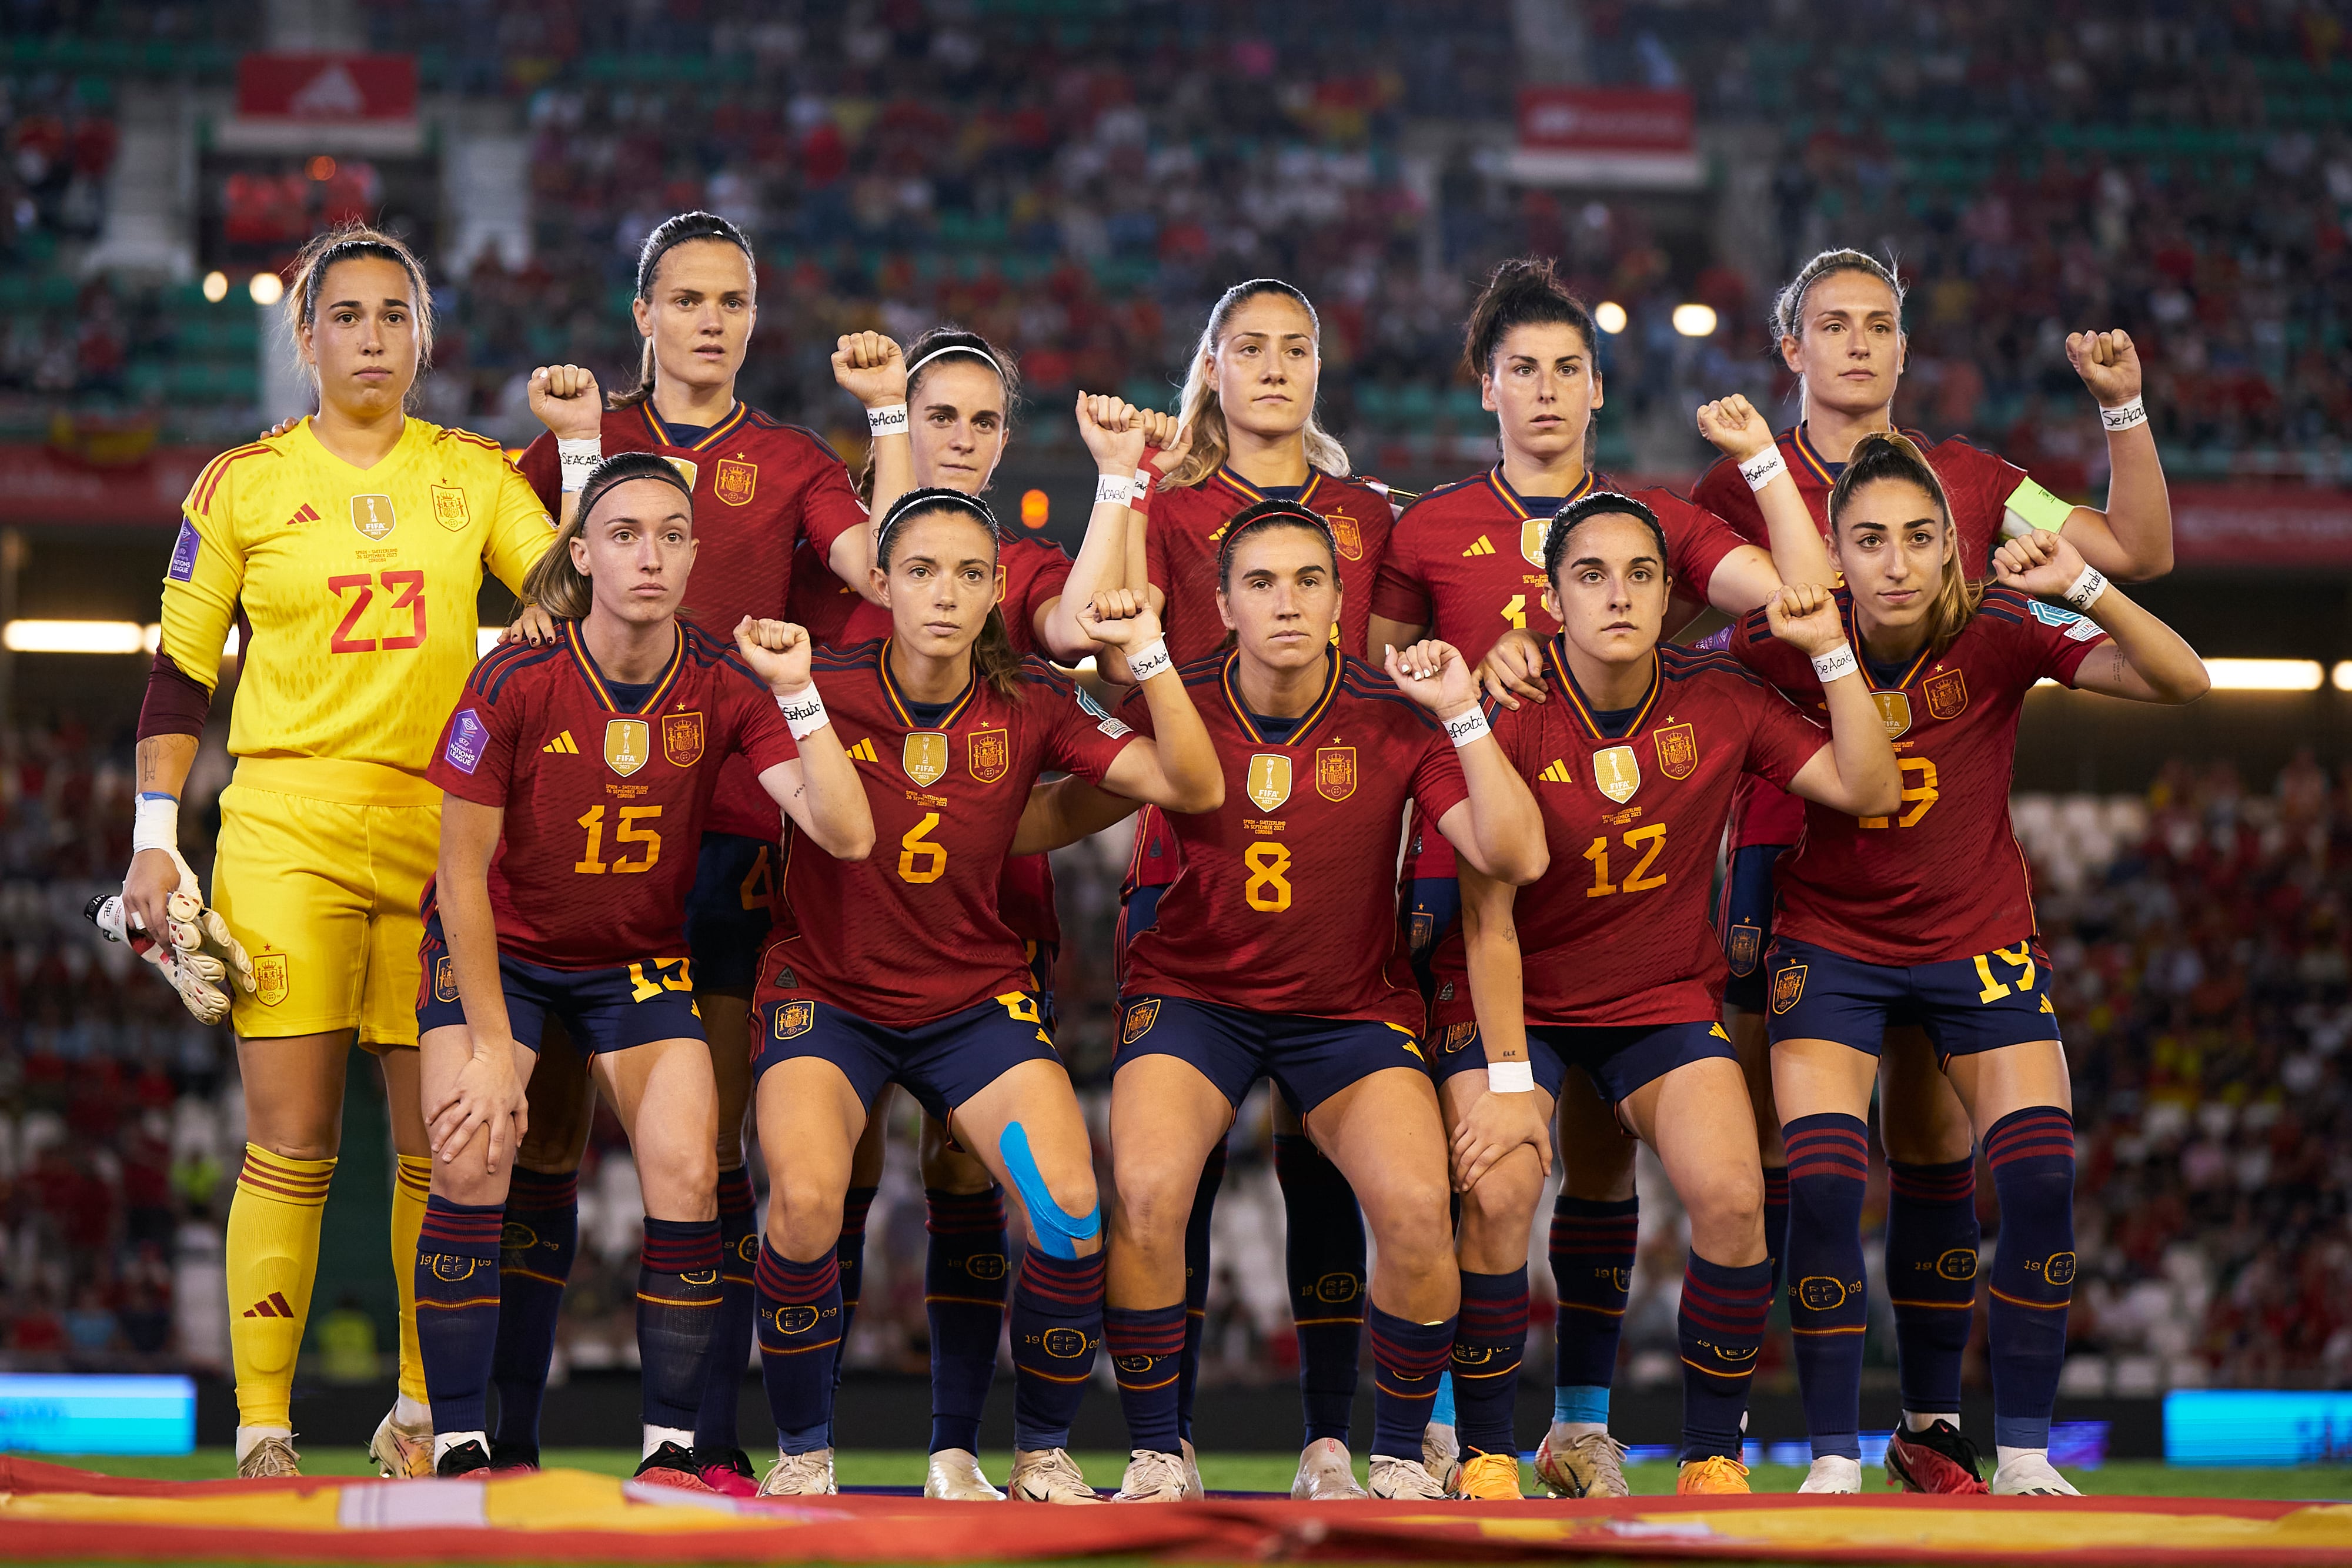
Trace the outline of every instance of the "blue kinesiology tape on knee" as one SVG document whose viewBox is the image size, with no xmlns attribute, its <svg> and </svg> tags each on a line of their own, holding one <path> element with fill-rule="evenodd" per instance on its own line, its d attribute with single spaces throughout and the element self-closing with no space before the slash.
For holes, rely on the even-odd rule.
<svg viewBox="0 0 2352 1568">
<path fill-rule="evenodd" d="M 1071 1260 L 1078 1257 L 1077 1244 L 1096 1239 L 1101 1230 L 1099 1201 L 1082 1216 L 1070 1216 L 1059 1207 L 1040 1171 L 1023 1125 L 1018 1121 L 1008 1124 L 1000 1134 L 999 1153 L 1027 1211 L 1031 1228 L 1040 1247 L 1050 1256 Z"/>
</svg>

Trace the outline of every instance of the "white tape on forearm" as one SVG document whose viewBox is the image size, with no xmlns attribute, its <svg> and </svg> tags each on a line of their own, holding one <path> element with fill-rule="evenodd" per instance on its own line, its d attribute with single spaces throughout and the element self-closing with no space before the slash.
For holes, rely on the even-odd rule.
<svg viewBox="0 0 2352 1568">
<path fill-rule="evenodd" d="M 1824 685 L 1832 680 L 1859 673 L 1859 663 L 1850 644 L 1842 643 L 1831 652 L 1811 656 L 1811 663 L 1817 677 Z"/>
<path fill-rule="evenodd" d="M 602 460 L 601 436 L 579 440 L 558 438 L 557 446 L 562 492 L 574 494 L 583 488 L 589 475 Z"/>
<path fill-rule="evenodd" d="M 906 434 L 908 427 L 908 412 L 907 403 L 899 402 L 887 406 L 868 408 L 866 412 L 870 434 L 877 438 Z"/>
<path fill-rule="evenodd" d="M 1116 505 L 1124 507 L 1131 505 L 1134 496 L 1134 476 L 1104 473 L 1097 476 L 1097 484 L 1094 500 L 1095 505 Z"/>
<path fill-rule="evenodd" d="M 1172 667 L 1172 659 L 1169 653 L 1163 637 L 1156 639 L 1129 654 L 1127 663 L 1133 680 L 1138 685 Z"/>
<path fill-rule="evenodd" d="M 176 831 L 178 802 L 175 797 L 159 792 L 142 792 L 135 802 L 132 847 L 134 854 L 151 849 L 176 852 Z"/>
<path fill-rule="evenodd" d="M 1526 1061 L 1489 1062 L 1487 1069 L 1488 1088 L 1490 1092 L 1500 1093 L 1531 1092 L 1535 1086 L 1530 1061 Z"/>
<path fill-rule="evenodd" d="M 1132 509 L 1143 509 L 1153 491 L 1154 476 L 1148 466 L 1137 470 L 1131 481 L 1129 498 L 1128 504 Z"/>
<path fill-rule="evenodd" d="M 1760 493 L 1771 481 L 1788 471 L 1784 456 L 1776 444 L 1738 465 L 1741 476 L 1752 490 Z"/>
<path fill-rule="evenodd" d="M 821 694 L 812 685 L 803 692 L 790 695 L 777 695 L 776 701 L 787 723 L 789 730 L 796 744 L 827 725 L 829 720 Z"/>
<path fill-rule="evenodd" d="M 2126 403 L 2113 408 L 2102 407 L 2100 413 L 2103 424 L 2106 432 L 2112 434 L 2128 430 L 2147 423 L 2148 418 L 2142 397 L 2135 396 Z"/>
<path fill-rule="evenodd" d="M 2065 591 L 2063 596 L 2068 604 L 2079 612 L 2086 612 L 2092 604 L 2109 586 L 2108 580 L 2099 570 L 2086 564 L 2082 573 Z"/>
<path fill-rule="evenodd" d="M 1457 749 L 1491 735 L 1491 727 L 1482 708 L 1475 706 L 1464 713 L 1444 721 L 1445 731 Z"/>
</svg>

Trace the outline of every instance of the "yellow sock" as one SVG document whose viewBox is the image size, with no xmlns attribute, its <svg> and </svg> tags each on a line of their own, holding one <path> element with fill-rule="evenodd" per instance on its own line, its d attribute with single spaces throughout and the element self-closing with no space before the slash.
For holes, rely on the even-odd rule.
<svg viewBox="0 0 2352 1568">
<path fill-rule="evenodd" d="M 290 1390 L 316 1274 L 321 1217 L 336 1161 L 289 1159 L 247 1143 L 230 1206 L 226 1242 L 230 1336 L 241 1427 L 290 1427 Z"/>
<path fill-rule="evenodd" d="M 415 1271 L 421 1231 L 428 1197 L 432 1164 L 430 1156 L 398 1155 L 391 1215 L 391 1249 L 399 1303 L 399 1394 L 421 1406 L 430 1403 L 417 1334 Z"/>
</svg>

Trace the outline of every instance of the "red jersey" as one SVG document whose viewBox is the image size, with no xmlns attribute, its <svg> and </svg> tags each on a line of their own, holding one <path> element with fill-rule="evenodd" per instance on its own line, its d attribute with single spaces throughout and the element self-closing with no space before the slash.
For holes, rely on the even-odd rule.
<svg viewBox="0 0 2352 1568">
<path fill-rule="evenodd" d="M 1973 581 L 1990 576 L 1991 554 L 2000 540 L 2008 501 L 2031 479 L 2025 471 L 1958 436 L 1935 444 L 1919 432 L 1905 432 L 1922 450 L 1947 491 L 1961 558 Z M 1805 817 L 1803 803 L 1785 794 L 1749 784 L 1735 799 L 1730 847 L 1793 843 Z M 1712 465 L 1694 490 L 1694 498 L 1711 508 L 1746 540 L 1769 549 L 1768 531 L 1755 496 L 1727 456 Z M 1828 534 L 1828 496 L 1844 465 L 1829 463 L 1814 447 L 1801 422 L 1777 438 L 1782 455 L 1816 524 Z"/>
<path fill-rule="evenodd" d="M 1601 1026 L 1655 1025 L 1713 1019 L 1717 1012 L 1727 967 L 1708 917 L 1717 852 L 1736 783 L 1745 769 L 1783 786 L 1828 742 L 1828 735 L 1764 680 L 1724 655 L 1661 645 L 1648 690 L 1617 735 L 1605 734 L 1568 669 L 1557 636 L 1546 644 L 1553 701 L 1491 714 L 1496 740 L 1536 795 L 1550 852 L 1550 870 L 1539 882 L 1517 890 L 1514 915 L 1522 965 L 1526 1021 L 1546 1025 Z M 1465 937 L 1458 926 L 1441 940 L 1431 961 L 1437 982 L 1433 1023 L 1472 1020 Z"/>
<path fill-rule="evenodd" d="M 822 562 L 841 535 L 867 522 L 841 460 L 815 433 L 779 422 L 739 402 L 725 419 L 688 444 L 676 440 L 648 402 L 603 414 L 601 439 L 604 455 L 647 451 L 671 458 L 692 480 L 698 554 L 686 601 L 696 621 L 716 639 L 728 640 L 741 617 L 781 618 L 787 612 L 796 546 L 807 539 Z M 724 767 L 708 829 L 773 840 L 778 813 L 740 761 Z M 551 432 L 530 444 L 518 466 L 551 513 L 560 507 L 560 465 Z"/>
<path fill-rule="evenodd" d="M 887 667 L 888 642 L 815 656 L 815 677 L 833 723 L 866 787 L 877 836 L 872 856 L 855 863 L 791 842 L 777 889 L 776 934 L 763 962 L 757 1004 L 793 996 L 813 997 L 885 1026 L 909 1026 L 944 1017 L 997 995 L 1033 988 L 1023 946 L 998 911 L 1003 870 L 1032 785 L 1042 771 L 1060 768 L 1096 782 L 1135 735 L 1038 659 L 1028 660 L 1020 673 L 1020 701 L 1007 699 L 978 678 L 936 716 L 921 715 L 900 695 Z"/>
<path fill-rule="evenodd" d="M 1176 996 L 1270 1014 L 1384 1020 L 1422 1034 L 1424 1009 L 1398 936 L 1393 879 L 1403 810 L 1411 802 L 1434 821 L 1469 793 L 1459 761 L 1442 727 L 1382 674 L 1352 658 L 1332 656 L 1318 703 L 1278 741 L 1244 706 L 1235 678 L 1238 653 L 1186 664 L 1181 672 L 1224 765 L 1225 801 L 1217 811 L 1189 815 L 1158 814 L 1178 846 L 1181 869 L 1160 898 L 1156 923 L 1129 945 L 1124 988 L 1130 993 Z M 1148 724 L 1139 691 L 1120 710 L 1132 723 Z"/>
<path fill-rule="evenodd" d="M 723 760 L 739 758 L 749 778 L 800 754 L 769 687 L 726 647 L 689 623 L 679 622 L 674 656 L 641 703 L 625 706 L 589 654 L 575 622 L 566 621 L 551 646 L 505 645 L 477 664 L 446 725 L 426 778 L 452 797 L 505 810 L 501 840 L 488 876 L 501 953 L 559 970 L 598 968 L 685 953 L 684 912 Z M 775 838 L 782 811 L 771 801 L 761 836 Z"/>
<path fill-rule="evenodd" d="M 1893 680 L 1864 664 L 1897 757 L 1904 785 L 1902 810 L 1895 817 L 1858 819 L 1811 803 L 1796 849 L 1778 862 L 1775 931 L 1870 963 L 1908 966 L 1963 957 L 2019 942 L 2036 931 L 2028 866 L 2011 828 L 2009 807 L 2017 728 L 2023 695 L 2043 676 L 2070 685 L 2082 660 L 2107 639 L 2095 622 L 1996 584 L 1953 643 L 1938 658 L 1924 648 Z M 1734 628 L 1731 653 L 1815 712 L 1826 708 L 1808 656 L 1771 635 L 1760 610 Z M 1835 597 L 1853 647 L 1861 653 L 1848 591 L 1839 588 Z"/>
<path fill-rule="evenodd" d="M 1431 492 L 1405 510 L 1397 524 L 1373 591 L 1373 614 L 1429 629 L 1424 634 L 1450 643 L 1475 667 L 1508 628 L 1532 628 L 1548 638 L 1558 634 L 1560 623 L 1544 609 L 1544 542 L 1553 512 L 1595 490 L 1619 489 L 1653 508 L 1665 534 L 1677 597 L 1706 598 L 1706 588 L 1727 556 L 1745 543 L 1721 518 L 1664 488 L 1622 491 L 1609 476 L 1588 472 L 1568 497 L 1521 497 L 1506 484 L 1499 464 L 1485 474 Z M 1453 846 L 1423 823 L 1417 823 L 1403 875 L 1408 879 L 1451 877 L 1456 873 Z"/>
</svg>

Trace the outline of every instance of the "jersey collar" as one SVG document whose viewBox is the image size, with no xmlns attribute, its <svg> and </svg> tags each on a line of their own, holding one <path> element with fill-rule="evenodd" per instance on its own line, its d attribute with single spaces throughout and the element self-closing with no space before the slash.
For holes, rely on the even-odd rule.
<svg viewBox="0 0 2352 1568">
<path fill-rule="evenodd" d="M 1295 747 L 1302 743 L 1331 706 L 1337 693 L 1344 659 L 1335 652 L 1327 653 L 1327 671 L 1325 685 L 1314 704 L 1298 721 L 1286 742 L 1270 741 L 1257 727 L 1239 691 L 1237 680 L 1238 649 L 1229 653 L 1222 671 L 1221 685 L 1239 727 L 1254 744 Z"/>
<path fill-rule="evenodd" d="M 652 398 L 649 394 L 639 406 L 649 434 L 658 444 L 698 453 L 707 450 L 722 441 L 739 428 L 748 417 L 749 407 L 739 400 L 734 402 L 726 416 L 689 446 L 673 439 L 668 428 L 655 411 Z"/>
<path fill-rule="evenodd" d="M 1800 464 L 1822 486 L 1825 487 L 1833 486 L 1835 476 L 1831 465 L 1820 453 L 1811 441 L 1808 423 L 1800 421 L 1788 434 L 1789 447 Z"/>
<path fill-rule="evenodd" d="M 686 647 L 684 628 L 674 626 L 674 650 L 670 660 L 641 706 L 633 710 L 620 709 L 604 676 L 586 648 L 578 622 L 567 622 L 567 643 L 574 656 L 575 662 L 600 706 L 610 713 L 632 712 L 641 716 L 656 711 L 676 683 L 684 662 Z"/>
<path fill-rule="evenodd" d="M 1253 505 L 1267 499 L 1265 492 L 1250 484 L 1228 465 L 1220 465 L 1213 476 L 1248 504 Z M 1310 465 L 1308 475 L 1297 497 L 1297 504 L 1309 507 L 1326 476 Z"/>
<path fill-rule="evenodd" d="M 908 701 L 900 691 L 891 672 L 889 653 L 895 641 L 894 637 L 886 640 L 877 665 L 885 695 L 901 726 L 910 732 L 920 730 L 943 732 L 951 728 L 971 706 L 980 687 L 976 667 L 968 677 L 967 685 L 961 695 L 955 698 L 935 726 L 923 726 L 916 721 Z"/>
<path fill-rule="evenodd" d="M 1504 479 L 1499 461 L 1486 476 L 1486 482 L 1507 513 L 1515 519 L 1524 521 L 1536 516 Z M 1599 476 L 1588 468 L 1570 493 L 1551 505 L 1554 512 L 1591 493 L 1598 487 Z M 1536 497 L 1539 500 L 1550 500 L 1550 497 Z"/>
<path fill-rule="evenodd" d="M 1548 658 L 1573 712 L 1589 737 L 1598 743 L 1612 740 L 1602 733 L 1564 657 L 1564 633 L 1558 633 L 1545 643 Z M 1650 678 L 1643 695 L 1622 735 L 1613 739 L 1622 743 L 1638 734 L 1654 708 L 1662 685 L 1659 656 L 1654 648 L 1650 663 Z"/>
<path fill-rule="evenodd" d="M 1861 672 L 1874 691 L 1900 691 L 1911 685 L 1934 656 L 1936 649 L 1932 639 L 1922 647 L 1892 686 L 1880 685 L 1866 657 L 1860 657 L 1864 645 L 1856 624 L 1852 597 L 1849 591 L 1839 606 L 1852 648 L 1857 653 Z"/>
</svg>

